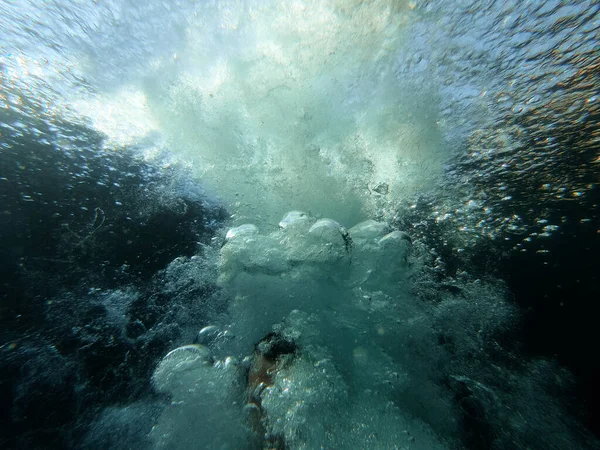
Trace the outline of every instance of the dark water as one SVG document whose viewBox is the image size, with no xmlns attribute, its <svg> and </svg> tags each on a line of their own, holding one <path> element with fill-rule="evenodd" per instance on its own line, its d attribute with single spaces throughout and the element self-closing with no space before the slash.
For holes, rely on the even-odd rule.
<svg viewBox="0 0 600 450">
<path fill-rule="evenodd" d="M 598 448 L 600 435 L 600 364 L 595 354 L 599 342 L 594 303 L 600 298 L 597 257 L 600 251 L 599 56 L 597 49 L 600 15 L 596 2 L 458 2 L 452 7 L 432 0 L 397 10 L 416 10 L 411 39 L 395 69 L 399 77 L 407 74 L 439 87 L 439 122 L 445 122 L 442 181 L 421 192 L 391 201 L 377 218 L 410 235 L 419 263 L 407 289 L 428 317 L 423 333 L 436 345 L 424 350 L 416 344 L 411 356 L 441 400 L 439 409 L 426 389 L 391 397 L 396 406 L 429 425 L 447 448 Z M 91 124 L 46 109 L 52 98 L 64 96 L 65 84 L 54 85 L 51 96 L 42 89 L 44 78 L 27 88 L 12 79 L 11 65 L 2 62 L 0 126 L 0 249 L 0 447 L 5 448 L 153 448 L 158 445 L 150 433 L 169 407 L 170 398 L 152 385 L 152 375 L 163 355 L 175 348 L 195 341 L 197 332 L 217 319 L 226 324 L 233 295 L 219 283 L 217 256 L 227 228 L 235 222 L 233 201 L 221 200 L 218 185 L 207 192 L 201 177 L 182 162 L 170 159 L 179 148 L 162 149 L 158 157 L 146 158 L 146 151 L 155 148 L 154 138 L 118 145 Z M 145 17 L 162 24 L 154 36 L 124 15 L 120 26 L 135 30 L 136 43 L 147 42 L 126 68 L 118 54 L 99 59 L 90 80 L 64 78 L 68 84 L 101 86 L 132 77 L 165 32 L 174 47 L 183 39 L 149 7 Z M 24 55 L 35 38 L 35 26 L 27 31 L 18 20 L 10 27 L 6 18 L 2 26 L 14 39 L 4 49 L 21 48 Z M 102 55 L 103 47 L 94 47 L 97 31 L 85 31 L 86 45 Z M 226 38 L 217 36 L 211 45 L 229 45 Z M 111 45 L 129 45 L 123 35 Z M 115 68 L 114 73 L 103 73 L 102 63 Z M 248 448 L 264 446 L 260 436 Z M 91 17 L 80 15 L 80 28 Z M 168 20 L 182 20 L 177 13 Z"/>
<path fill-rule="evenodd" d="M 155 360 L 169 349 L 173 342 L 182 339 L 179 321 L 173 311 L 174 296 L 166 297 L 162 271 L 174 258 L 197 255 L 200 243 L 207 244 L 227 215 L 219 205 L 206 199 L 200 188 L 188 178 L 144 163 L 132 153 L 107 153 L 100 150 L 101 136 L 92 130 L 62 122 L 52 129 L 26 118 L 4 114 L 2 122 L 12 124 L 24 119 L 50 141 L 58 134 L 75 148 L 69 152 L 22 133 L 3 133 L 5 147 L 2 153 L 2 308 L 2 433 L 4 448 L 70 448 L 78 445 L 90 419 L 105 406 L 127 403 L 151 395 L 148 383 Z M 210 292 L 213 287 L 189 282 L 185 288 L 185 304 Z M 202 320 L 192 314 L 186 321 Z"/>
</svg>

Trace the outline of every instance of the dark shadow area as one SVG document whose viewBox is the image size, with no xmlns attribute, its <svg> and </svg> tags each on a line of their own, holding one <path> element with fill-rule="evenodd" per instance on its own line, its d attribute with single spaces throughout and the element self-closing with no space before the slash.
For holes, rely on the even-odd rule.
<svg viewBox="0 0 600 450">
<path fill-rule="evenodd" d="M 176 169 L 162 169 L 143 160 L 133 149 L 103 150 L 102 137 L 90 129 L 68 123 L 51 123 L 3 110 L 0 122 L 9 125 L 3 130 L 0 158 L 0 253 L 0 405 L 0 447 L 10 449 L 81 448 L 81 440 L 96 416 L 107 407 L 115 408 L 114 417 L 126 417 L 118 408 L 141 400 L 150 401 L 154 398 L 149 379 L 157 359 L 182 339 L 181 318 L 174 312 L 185 307 L 193 311 L 188 318 L 202 325 L 202 314 L 197 310 L 203 299 L 217 291 L 208 274 L 166 291 L 169 275 L 165 269 L 175 258 L 202 255 L 201 244 L 208 244 L 228 214 L 217 202 L 209 199 L 187 173 Z M 151 420 L 133 422 L 119 419 L 124 433 L 146 433 Z M 91 434 L 88 440 L 100 439 Z"/>
</svg>

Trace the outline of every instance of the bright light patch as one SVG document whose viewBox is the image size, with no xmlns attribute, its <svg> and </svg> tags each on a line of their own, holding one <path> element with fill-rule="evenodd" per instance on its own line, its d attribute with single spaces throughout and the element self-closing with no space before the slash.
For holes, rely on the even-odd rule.
<svg viewBox="0 0 600 450">
<path fill-rule="evenodd" d="M 95 129 L 105 134 L 108 138 L 105 143 L 106 147 L 132 145 L 149 134 L 158 131 L 158 126 L 152 118 L 145 94 L 136 88 L 129 86 L 125 86 L 112 96 L 97 97 L 74 103 L 73 109 L 90 121 Z"/>
</svg>

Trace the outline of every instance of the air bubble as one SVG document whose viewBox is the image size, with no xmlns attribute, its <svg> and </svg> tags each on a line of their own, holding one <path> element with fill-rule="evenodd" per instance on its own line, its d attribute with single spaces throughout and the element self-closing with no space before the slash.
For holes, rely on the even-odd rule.
<svg viewBox="0 0 600 450">
<path fill-rule="evenodd" d="M 280 228 L 286 228 L 290 226 L 294 226 L 305 223 L 307 222 L 309 218 L 307 214 L 303 212 L 299 211 L 291 211 L 286 213 L 282 220 L 278 223 Z"/>
<path fill-rule="evenodd" d="M 516 114 L 521 114 L 525 112 L 525 106 L 521 104 L 517 104 L 512 108 L 512 112 Z"/>
<path fill-rule="evenodd" d="M 226 235 L 226 241 L 240 236 L 247 236 L 254 235 L 258 234 L 258 229 L 255 225 L 251 224 L 245 224 L 238 227 L 233 228 L 228 231 Z"/>
<path fill-rule="evenodd" d="M 198 334 L 196 338 L 196 343 L 203 345 L 208 345 L 213 342 L 219 335 L 219 328 L 215 325 L 210 325 L 201 329 Z"/>
</svg>

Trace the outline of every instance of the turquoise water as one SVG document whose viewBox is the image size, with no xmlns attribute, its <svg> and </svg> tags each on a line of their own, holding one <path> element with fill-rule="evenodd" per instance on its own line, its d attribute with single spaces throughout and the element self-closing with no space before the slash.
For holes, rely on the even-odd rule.
<svg viewBox="0 0 600 450">
<path fill-rule="evenodd" d="M 128 2 L 3 2 L 0 23 L 0 174 L 2 206 L 2 409 L 0 442 L 7 448 L 424 448 L 595 448 L 598 423 L 597 365 L 587 352 L 598 342 L 591 310 L 599 286 L 593 257 L 598 247 L 598 6 L 593 2 L 296 1 Z"/>
</svg>

